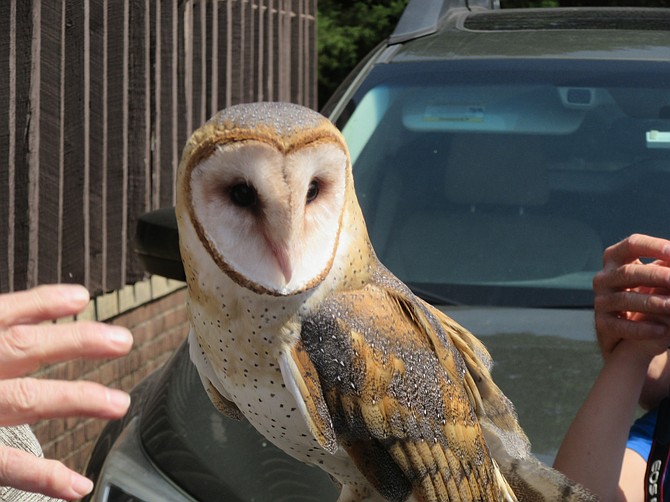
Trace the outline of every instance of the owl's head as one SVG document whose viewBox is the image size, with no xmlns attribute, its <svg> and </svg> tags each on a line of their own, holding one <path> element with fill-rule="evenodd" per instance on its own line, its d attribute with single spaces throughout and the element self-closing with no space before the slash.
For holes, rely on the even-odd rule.
<svg viewBox="0 0 670 502">
<path fill-rule="evenodd" d="M 338 243 L 347 192 L 353 190 L 348 152 L 341 134 L 327 119 L 310 109 L 285 103 L 254 103 L 234 106 L 220 112 L 194 133 L 185 148 L 178 174 L 176 210 L 180 227 L 182 255 L 194 260 L 211 258 L 217 266 L 238 284 L 258 293 L 289 295 L 308 290 L 321 282 L 332 266 Z"/>
</svg>

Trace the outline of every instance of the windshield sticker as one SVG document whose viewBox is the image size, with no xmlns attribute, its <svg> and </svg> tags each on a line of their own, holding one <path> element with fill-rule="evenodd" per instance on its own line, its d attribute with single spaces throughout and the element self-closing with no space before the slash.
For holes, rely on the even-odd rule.
<svg viewBox="0 0 670 502">
<path fill-rule="evenodd" d="M 423 116 L 423 121 L 428 122 L 484 122 L 485 108 L 483 105 L 462 104 L 434 104 L 426 107 Z"/>
</svg>

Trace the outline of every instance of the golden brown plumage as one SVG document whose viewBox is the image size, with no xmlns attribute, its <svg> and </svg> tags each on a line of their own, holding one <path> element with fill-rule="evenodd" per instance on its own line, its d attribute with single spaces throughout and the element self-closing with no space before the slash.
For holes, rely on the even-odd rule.
<svg viewBox="0 0 670 502">
<path fill-rule="evenodd" d="M 185 148 L 179 172 L 177 209 L 183 258 L 189 290 L 191 356 L 212 399 L 222 411 L 243 415 L 266 437 L 295 458 L 321 466 L 343 485 L 341 500 L 441 501 L 455 500 L 534 500 L 538 491 L 544 499 L 590 500 L 583 490 L 533 459 L 511 404 L 490 379 L 490 358 L 481 342 L 442 313 L 416 297 L 376 259 L 355 194 L 346 144 L 337 129 L 319 114 L 294 105 L 265 103 L 234 107 L 223 111 L 195 133 Z"/>
<path fill-rule="evenodd" d="M 380 266 L 363 289 L 332 295 L 303 321 L 301 343 L 295 351 L 307 353 L 317 372 L 309 372 L 319 382 L 333 426 L 335 436 L 359 468 L 374 480 L 375 488 L 391 500 L 404 500 L 398 493 L 408 496 L 415 489 L 425 500 L 500 500 L 505 489 L 497 484 L 494 463 L 489 454 L 471 397 L 473 392 L 463 360 L 428 307 L 410 293 Z M 308 402 L 312 396 L 303 396 Z"/>
</svg>

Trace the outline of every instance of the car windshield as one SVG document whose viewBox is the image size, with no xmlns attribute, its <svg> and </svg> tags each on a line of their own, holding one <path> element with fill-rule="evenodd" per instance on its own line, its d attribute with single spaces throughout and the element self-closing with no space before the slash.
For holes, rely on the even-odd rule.
<svg viewBox="0 0 670 502">
<path fill-rule="evenodd" d="M 670 138 L 670 74 L 666 62 L 554 60 L 497 60 L 424 61 L 377 65 L 335 123 L 342 129 L 351 152 L 357 191 L 375 249 L 381 261 L 419 294 L 436 303 L 478 305 L 565 306 L 591 306 L 591 278 L 601 266 L 603 248 L 636 231 L 669 238 Z"/>
</svg>

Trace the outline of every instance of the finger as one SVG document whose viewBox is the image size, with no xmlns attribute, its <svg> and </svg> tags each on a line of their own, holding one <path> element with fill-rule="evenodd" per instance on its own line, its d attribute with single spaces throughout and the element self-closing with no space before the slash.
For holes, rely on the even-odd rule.
<svg viewBox="0 0 670 502">
<path fill-rule="evenodd" d="M 0 332 L 0 378 L 11 378 L 24 375 L 37 369 L 44 363 L 53 363 L 78 358 L 99 358 L 116 357 L 126 354 L 131 349 L 133 341 L 131 333 L 125 328 L 96 322 L 82 321 L 62 324 L 20 325 L 11 327 Z"/>
<path fill-rule="evenodd" d="M 596 274 L 593 279 L 593 286 L 595 293 L 604 292 L 608 290 L 640 288 L 657 288 L 666 289 L 670 288 L 670 268 L 663 265 L 653 264 L 639 264 L 633 263 L 619 266 L 615 268 L 606 268 Z"/>
<path fill-rule="evenodd" d="M 0 381 L 0 426 L 8 426 L 34 422 L 41 419 L 80 416 L 113 419 L 122 417 L 126 412 L 130 403 L 130 396 L 122 391 L 109 388 L 97 383 L 85 381 L 72 381 L 43 380 L 31 378 L 20 378 Z"/>
<path fill-rule="evenodd" d="M 35 323 L 59 318 L 79 313 L 87 304 L 89 300 L 89 293 L 83 286 L 75 285 L 58 284 L 41 286 L 28 290 L 0 295 L 0 327 L 26 323 Z"/>
<path fill-rule="evenodd" d="M 10 486 L 23 491 L 41 493 L 51 497 L 69 500 L 78 499 L 91 492 L 94 484 L 83 476 L 69 469 L 59 462 L 34 456 L 30 453 L 7 447 L 0 446 L 0 486 Z"/>
<path fill-rule="evenodd" d="M 623 318 L 619 318 L 614 315 L 596 315 L 595 318 L 596 331 L 598 340 L 602 353 L 605 355 L 609 354 L 620 341 L 624 339 L 649 340 L 661 340 L 665 338 L 670 342 L 670 328 L 665 324 L 648 320 L 631 320 Z"/>
<path fill-rule="evenodd" d="M 663 239 L 641 234 L 633 234 L 625 239 L 607 248 L 604 253 L 604 264 L 611 263 L 619 265 L 632 262 L 641 257 L 670 261 L 670 241 Z"/>
<path fill-rule="evenodd" d="M 597 313 L 608 313 L 631 312 L 654 315 L 670 315 L 670 296 L 664 294 L 646 293 L 641 293 L 634 291 L 620 291 L 607 294 L 597 294 L 594 298 L 594 307 Z"/>
</svg>

